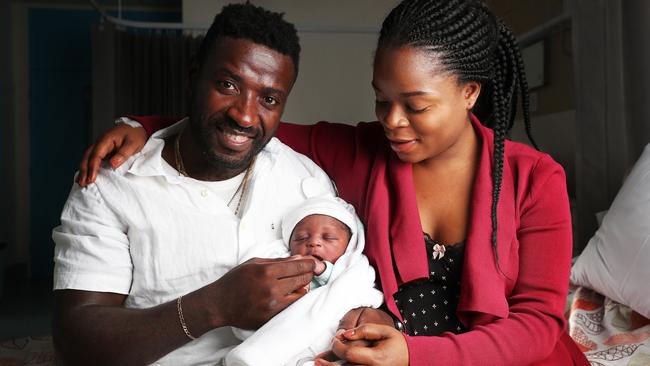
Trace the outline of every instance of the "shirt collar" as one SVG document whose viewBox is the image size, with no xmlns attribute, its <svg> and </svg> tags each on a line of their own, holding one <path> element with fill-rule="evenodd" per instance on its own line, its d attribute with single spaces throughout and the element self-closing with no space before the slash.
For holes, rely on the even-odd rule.
<svg viewBox="0 0 650 366">
<path fill-rule="evenodd" d="M 185 118 L 172 125 L 156 132 L 151 136 L 139 154 L 136 155 L 134 160 L 127 172 L 132 175 L 144 177 L 162 176 L 170 183 L 176 184 L 180 182 L 180 174 L 171 174 L 163 168 L 163 162 L 162 153 L 165 143 L 164 139 L 177 134 L 184 128 L 188 121 L 188 118 Z"/>
</svg>

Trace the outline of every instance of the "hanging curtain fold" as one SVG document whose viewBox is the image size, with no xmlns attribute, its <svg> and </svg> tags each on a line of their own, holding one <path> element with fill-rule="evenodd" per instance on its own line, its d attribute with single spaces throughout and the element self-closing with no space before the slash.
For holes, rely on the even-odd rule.
<svg viewBox="0 0 650 366">
<path fill-rule="evenodd" d="M 111 24 L 103 24 L 94 28 L 92 33 L 93 51 L 93 120 L 92 137 L 96 137 L 111 126 L 114 118 L 125 114 L 180 116 L 185 115 L 188 101 L 188 74 L 193 57 L 197 51 L 203 36 L 190 34 L 179 30 L 120 29 Z"/>
</svg>

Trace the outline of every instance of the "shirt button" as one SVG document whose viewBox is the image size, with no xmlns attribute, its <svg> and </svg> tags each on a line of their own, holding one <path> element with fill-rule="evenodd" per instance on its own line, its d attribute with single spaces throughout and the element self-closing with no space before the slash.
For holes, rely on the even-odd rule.
<svg viewBox="0 0 650 366">
<path fill-rule="evenodd" d="M 201 193 L 200 193 L 202 197 L 207 197 L 208 195 L 208 191 L 205 189 L 201 190 Z"/>
</svg>

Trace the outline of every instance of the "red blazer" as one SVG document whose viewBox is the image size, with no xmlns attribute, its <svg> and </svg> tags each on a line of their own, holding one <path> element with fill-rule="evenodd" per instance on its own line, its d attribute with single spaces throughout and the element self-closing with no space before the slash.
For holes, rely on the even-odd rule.
<svg viewBox="0 0 650 366">
<path fill-rule="evenodd" d="M 492 131 L 473 119 L 473 124 L 481 145 L 481 155 L 472 195 L 471 217 L 467 236 L 460 297 L 457 313 L 459 318 L 471 331 L 458 335 L 447 333 L 440 336 L 407 336 L 410 365 L 590 365 L 565 330 L 564 310 L 567 292 L 572 245 L 570 212 L 563 169 L 548 156 L 522 144 L 506 141 L 502 186 L 498 210 L 498 246 L 500 265 L 506 277 L 497 270 L 491 245 L 491 208 L 492 186 L 491 173 L 493 145 Z M 353 204 L 367 229 L 365 253 L 377 270 L 388 309 L 400 318 L 393 296 L 400 284 L 428 277 L 428 266 L 412 177 L 412 166 L 399 160 L 390 148 L 379 123 L 363 123 L 353 126 L 323 122 L 310 126 L 282 124 L 277 135 L 283 142 L 314 160 L 334 180 L 342 198 Z M 150 131 L 165 121 L 138 118 Z"/>
</svg>

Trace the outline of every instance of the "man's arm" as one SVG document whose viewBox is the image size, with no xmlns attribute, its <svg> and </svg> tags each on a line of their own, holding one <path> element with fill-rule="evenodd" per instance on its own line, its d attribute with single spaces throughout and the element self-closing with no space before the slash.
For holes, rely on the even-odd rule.
<svg viewBox="0 0 650 366">
<path fill-rule="evenodd" d="M 53 326 L 54 341 L 59 355 L 68 365 L 141 365 L 151 363 L 190 341 L 181 326 L 176 300 L 147 309 L 128 309 L 122 305 L 127 296 L 119 294 L 72 290 L 57 290 L 55 294 L 55 306 Z M 282 259 L 272 260 L 252 259 L 235 268 L 215 282 L 184 296 L 182 300 L 183 317 L 192 336 L 198 337 L 212 329 L 228 325 L 248 329 L 255 329 L 305 294 L 303 288 L 310 281 L 315 261 L 308 259 Z"/>
<path fill-rule="evenodd" d="M 172 302 L 149 309 L 126 309 L 121 305 L 127 296 L 118 294 L 70 290 L 59 290 L 54 292 L 53 336 L 57 355 L 66 365 L 144 365 L 152 362 L 189 341 L 178 324 L 173 322 L 176 310 Z"/>
<path fill-rule="evenodd" d="M 130 227 L 122 218 L 122 212 L 113 204 L 129 199 L 120 195 L 120 189 L 109 189 L 114 181 L 104 177 L 96 184 L 86 188 L 73 187 L 61 216 L 61 225 L 53 230 L 53 238 L 56 243 L 54 280 L 55 292 L 54 340 L 61 358 L 71 365 L 143 365 L 154 361 L 189 341 L 181 325 L 176 300 L 146 309 L 126 309 L 123 304 L 132 286 L 133 265 L 128 232 Z M 217 280 L 182 297 L 183 316 L 190 333 L 197 338 L 212 329 L 228 325 L 248 329 L 256 328 L 303 295 L 302 287 L 311 282 L 314 260 L 294 257 L 286 259 L 252 259 L 232 269 Z"/>
</svg>

